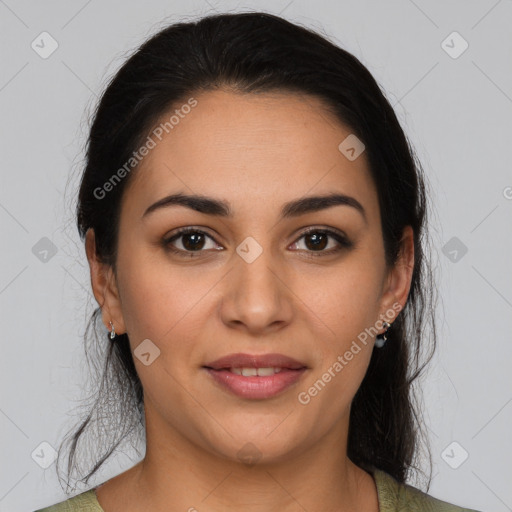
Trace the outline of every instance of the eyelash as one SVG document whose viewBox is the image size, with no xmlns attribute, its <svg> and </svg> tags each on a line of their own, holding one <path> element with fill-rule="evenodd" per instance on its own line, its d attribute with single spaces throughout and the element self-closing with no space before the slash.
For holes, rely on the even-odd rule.
<svg viewBox="0 0 512 512">
<path fill-rule="evenodd" d="M 306 250 L 307 253 L 311 253 L 306 257 L 311 257 L 313 258 L 331 255 L 345 249 L 353 248 L 353 243 L 344 235 L 330 229 L 322 228 L 309 228 L 301 234 L 294 244 L 306 236 L 312 233 L 320 233 L 328 236 L 336 240 L 340 245 L 336 248 L 325 251 L 325 250 L 318 251 Z M 170 237 L 163 240 L 164 248 L 170 252 L 184 257 L 195 258 L 197 253 L 205 252 L 205 250 L 191 251 L 186 251 L 172 247 L 172 242 L 178 239 L 182 236 L 191 233 L 204 235 L 212 240 L 218 245 L 214 238 L 205 232 L 199 229 L 190 227 L 181 228 Z"/>
</svg>

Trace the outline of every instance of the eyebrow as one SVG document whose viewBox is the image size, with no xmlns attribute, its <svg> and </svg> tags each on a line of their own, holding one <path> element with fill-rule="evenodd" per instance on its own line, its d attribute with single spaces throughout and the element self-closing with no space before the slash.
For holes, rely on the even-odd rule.
<svg viewBox="0 0 512 512">
<path fill-rule="evenodd" d="M 148 207 L 142 216 L 142 220 L 150 214 L 160 209 L 178 205 L 191 209 L 204 214 L 228 218 L 233 218 L 233 213 L 228 203 L 224 201 L 201 195 L 189 195 L 178 193 L 164 197 Z M 353 197 L 343 194 L 334 193 L 329 195 L 304 197 L 284 204 L 281 211 L 281 218 L 293 218 L 305 214 L 322 210 L 341 205 L 353 207 L 361 214 L 367 224 L 367 219 L 365 210 L 360 202 Z"/>
</svg>

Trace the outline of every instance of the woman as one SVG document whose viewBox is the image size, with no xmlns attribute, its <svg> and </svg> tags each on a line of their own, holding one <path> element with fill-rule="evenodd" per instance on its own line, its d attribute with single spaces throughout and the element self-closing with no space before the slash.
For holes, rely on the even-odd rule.
<svg viewBox="0 0 512 512">
<path fill-rule="evenodd" d="M 102 510 L 106 512 L 154 510 L 340 511 L 467 510 L 438 500 L 405 483 L 419 458 L 421 423 L 411 386 L 425 364 L 419 355 L 434 350 L 433 289 L 425 253 L 426 194 L 421 169 L 389 103 L 370 73 L 356 58 L 315 33 L 268 13 L 211 15 L 196 22 L 171 25 L 151 38 L 123 65 L 103 94 L 92 124 L 77 208 L 77 226 L 85 243 L 94 295 L 100 307 L 94 312 L 108 330 L 105 367 L 94 408 L 71 439 L 67 481 L 79 465 L 80 440 L 94 427 L 111 429 L 113 443 L 95 453 L 85 483 L 136 427 L 145 434 L 146 454 L 137 465 L 96 487 L 45 510 Z"/>
</svg>

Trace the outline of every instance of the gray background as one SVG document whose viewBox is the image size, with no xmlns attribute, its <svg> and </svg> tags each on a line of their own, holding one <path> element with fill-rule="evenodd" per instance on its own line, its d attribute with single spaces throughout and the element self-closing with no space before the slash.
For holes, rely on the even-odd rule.
<svg viewBox="0 0 512 512">
<path fill-rule="evenodd" d="M 1 174 L 0 209 L 2 260 L 0 271 L 0 307 L 2 334 L 0 425 L 1 429 L 0 510 L 14 512 L 34 509 L 66 499 L 55 477 L 55 464 L 41 469 L 32 453 L 51 459 L 51 446 L 55 447 L 74 420 L 70 412 L 77 402 L 85 368 L 81 337 L 93 305 L 86 256 L 75 229 L 72 210 L 87 131 L 87 119 L 106 81 L 138 44 L 167 23 L 216 11 L 265 10 L 322 31 L 365 63 L 385 90 L 430 179 L 435 207 L 433 232 L 442 301 L 439 310 L 439 351 L 423 384 L 434 467 L 431 495 L 484 511 L 512 511 L 512 445 L 510 438 L 512 414 L 511 340 L 512 300 L 512 176 L 509 156 L 512 131 L 512 0 L 452 1 L 399 0 L 389 1 L 321 1 L 283 0 L 255 2 L 152 0 L 128 3 L 119 0 L 47 1 L 0 0 L 1 73 L 0 78 Z M 30 45 L 45 30 L 58 42 L 58 49 L 44 60 Z M 107 467 L 90 486 L 130 467 L 139 459 L 122 455 Z M 461 55 L 463 41 L 450 34 L 456 30 L 469 45 Z M 470 455 L 461 465 L 465 451 Z"/>
</svg>

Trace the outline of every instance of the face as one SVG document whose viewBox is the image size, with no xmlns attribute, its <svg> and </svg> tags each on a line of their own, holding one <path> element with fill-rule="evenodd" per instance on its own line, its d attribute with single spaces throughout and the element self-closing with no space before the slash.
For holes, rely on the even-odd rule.
<svg viewBox="0 0 512 512">
<path fill-rule="evenodd" d="M 404 231 L 404 255 L 393 269 L 386 266 L 377 193 L 369 172 L 364 152 L 354 160 L 347 159 L 337 147 L 352 132 L 328 113 L 317 98 L 292 94 L 241 94 L 219 91 L 196 94 L 197 105 L 162 138 L 143 160 L 122 198 L 116 280 L 110 270 L 94 262 L 92 236 L 88 236 L 88 249 L 95 295 L 102 306 L 104 325 L 113 320 L 117 333 L 128 333 L 137 371 L 144 389 L 147 429 L 153 436 L 199 448 L 219 457 L 235 460 L 250 449 L 269 462 L 309 449 L 328 434 L 342 440 L 347 434 L 350 405 L 368 367 L 376 332 L 383 332 L 382 319 L 391 322 L 405 302 L 410 284 L 412 265 L 412 233 Z M 244 377 L 225 370 L 221 382 L 205 366 L 221 357 L 241 353 L 253 355 L 282 354 L 301 363 L 303 370 L 284 369 L 273 377 Z M 147 209 L 164 198 L 176 194 L 201 196 L 220 204 L 205 201 L 185 204 L 172 201 Z M 337 200 L 307 200 L 333 195 L 339 196 Z M 221 383 L 234 381 L 237 392 Z"/>
</svg>

